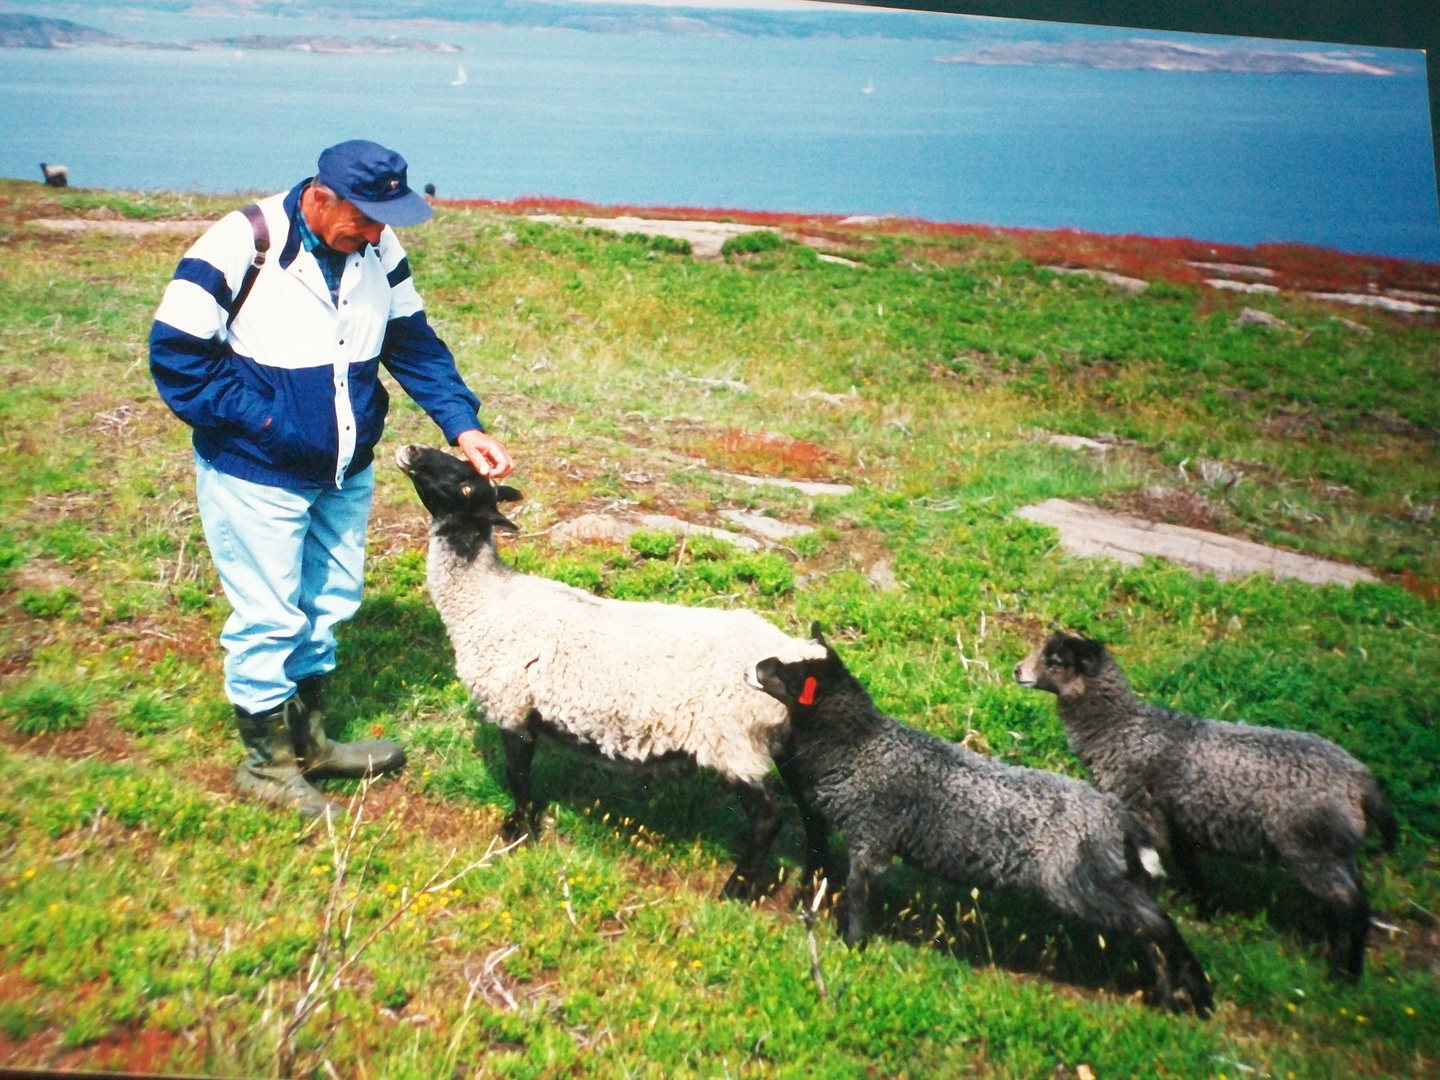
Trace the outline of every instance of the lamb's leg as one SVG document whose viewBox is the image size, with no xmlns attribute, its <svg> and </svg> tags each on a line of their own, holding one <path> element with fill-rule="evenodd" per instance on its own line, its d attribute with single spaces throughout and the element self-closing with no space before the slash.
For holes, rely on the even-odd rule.
<svg viewBox="0 0 1440 1080">
<path fill-rule="evenodd" d="M 833 881 L 838 879 L 829 860 L 829 826 L 822 815 L 805 799 L 803 782 L 793 758 L 783 755 L 777 767 L 801 814 L 806 836 L 806 856 L 803 880 L 802 897 L 807 889 L 814 890 L 817 886 L 819 876 L 823 875 Z"/>
<path fill-rule="evenodd" d="M 1295 834 L 1291 843 L 1281 846 L 1281 854 L 1294 871 L 1304 887 L 1327 905 L 1327 941 L 1331 974 L 1338 979 L 1353 983 L 1358 981 L 1362 973 L 1366 940 L 1369 928 L 1369 908 L 1357 859 L 1361 838 L 1340 815 L 1331 813 L 1318 816 L 1309 829 Z"/>
<path fill-rule="evenodd" d="M 506 761 L 506 780 L 515 808 L 502 825 L 501 837 L 508 845 L 528 835 L 532 843 L 538 841 L 537 821 L 531 793 L 531 766 L 535 743 L 535 737 L 528 718 L 526 725 L 519 729 L 500 728 Z"/>
<path fill-rule="evenodd" d="M 1333 866 L 1326 872 L 1313 874 L 1312 881 L 1304 881 L 1308 888 L 1327 902 L 1327 942 L 1330 973 L 1333 977 L 1352 984 L 1358 982 L 1362 974 L 1370 919 L 1369 903 L 1357 865 Z"/>
<path fill-rule="evenodd" d="M 1169 917 L 1157 912 L 1163 921 L 1163 929 L 1149 943 L 1149 951 L 1156 978 L 1156 984 L 1165 1004 L 1175 1011 L 1180 1011 L 1186 1003 L 1201 1018 L 1209 1016 L 1213 1008 L 1213 997 L 1208 977 Z"/>
<path fill-rule="evenodd" d="M 873 901 L 873 887 L 874 877 L 867 868 L 865 858 L 858 852 L 852 850 L 844 897 L 844 926 L 843 939 L 847 946 L 863 945 L 869 931 L 868 927 Z"/>
<path fill-rule="evenodd" d="M 1195 899 L 1198 913 L 1205 919 L 1214 914 L 1214 902 L 1199 865 L 1199 848 L 1190 839 L 1177 829 L 1172 832 L 1170 850 L 1173 863 L 1186 889 Z"/>
<path fill-rule="evenodd" d="M 749 827 L 745 848 L 721 893 L 723 898 L 749 900 L 761 895 L 768 880 L 766 873 L 766 861 L 774 839 L 782 824 L 779 808 L 772 794 L 762 782 L 754 784 L 739 783 L 735 785 L 741 804 L 749 820 Z"/>
</svg>

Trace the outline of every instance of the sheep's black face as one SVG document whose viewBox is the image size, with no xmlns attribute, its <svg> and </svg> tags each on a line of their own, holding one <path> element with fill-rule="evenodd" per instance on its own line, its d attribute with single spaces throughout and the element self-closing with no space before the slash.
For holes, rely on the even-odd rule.
<svg viewBox="0 0 1440 1080">
<path fill-rule="evenodd" d="M 1021 685 L 1063 695 L 1077 688 L 1083 688 L 1083 680 L 1099 675 L 1108 660 L 1108 653 L 1103 643 L 1072 634 L 1055 633 L 1031 655 L 1015 666 L 1014 680 Z"/>
<path fill-rule="evenodd" d="M 813 707 L 833 685 L 838 675 L 843 675 L 845 670 L 837 654 L 826 645 L 817 622 L 812 628 L 813 642 L 797 642 L 793 655 L 768 657 L 751 665 L 744 676 L 748 685 L 777 699 L 793 714 Z"/>
<path fill-rule="evenodd" d="M 495 528 L 518 533 L 518 527 L 498 510 L 498 502 L 519 500 L 522 496 L 518 490 L 507 486 L 498 486 L 479 474 L 468 461 L 429 447 L 411 445 L 398 449 L 395 458 L 397 466 L 410 477 L 422 502 L 435 520 L 437 534 L 464 541 L 462 546 L 469 549 L 467 557 L 473 557 L 475 547 L 468 541 L 487 542 Z"/>
</svg>

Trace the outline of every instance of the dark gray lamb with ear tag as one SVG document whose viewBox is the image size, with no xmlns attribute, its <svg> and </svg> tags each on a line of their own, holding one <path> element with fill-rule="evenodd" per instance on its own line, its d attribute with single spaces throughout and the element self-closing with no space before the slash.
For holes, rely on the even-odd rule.
<svg viewBox="0 0 1440 1080">
<path fill-rule="evenodd" d="M 1396 839 L 1396 823 L 1368 769 L 1338 746 L 1314 734 L 1194 718 L 1142 702 L 1134 696 L 1125 677 L 1103 644 L 1074 634 L 1056 633 L 1014 669 L 1017 683 L 1057 694 L 1059 714 L 1071 747 L 1089 771 L 1097 787 L 1120 797 L 1172 856 L 1177 870 L 1205 907 L 1210 903 L 1195 855 L 1200 849 L 1252 859 L 1278 859 L 1289 866 L 1308 890 L 1328 904 L 1330 962 L 1333 974 L 1353 982 L 1361 976 L 1370 912 L 1357 859 L 1369 824 L 1377 825 L 1390 847 Z"/>
<path fill-rule="evenodd" d="M 897 854 L 916 867 L 953 882 L 1037 892 L 1061 910 L 1107 932 L 1132 935 L 1146 944 L 1160 1004 L 1208 1015 L 1213 1003 L 1208 980 L 1176 928 L 1151 897 L 1148 884 L 1160 861 L 1144 831 L 1117 800 L 1078 781 L 1052 773 L 1007 765 L 902 725 L 880 713 L 865 690 L 822 639 L 818 625 L 811 631 L 826 653 L 821 659 L 766 658 L 747 670 L 746 682 L 782 702 L 790 714 L 790 733 L 779 762 L 804 811 L 832 823 L 843 834 L 849 857 L 844 938 L 852 946 L 865 938 L 873 885 Z"/>
<path fill-rule="evenodd" d="M 753 612 L 609 600 L 547 578 L 517 573 L 499 558 L 492 543 L 495 530 L 519 531 L 497 506 L 522 497 L 514 488 L 494 485 L 465 461 L 431 448 L 407 445 L 396 453 L 397 466 L 408 474 L 432 518 L 427 574 L 431 596 L 447 627 L 455 653 L 457 673 L 490 722 L 500 729 L 506 757 L 506 778 L 515 806 L 501 833 L 508 840 L 535 834 L 537 814 L 531 791 L 531 763 L 536 736 L 544 734 L 614 763 L 635 766 L 678 764 L 714 769 L 732 782 L 751 824 L 744 851 L 723 892 L 730 897 L 751 897 L 766 883 L 766 855 L 782 820 L 766 781 L 786 724 L 785 708 L 748 690 L 741 681 L 747 665 L 758 656 L 820 650 L 812 643 L 789 636 Z"/>
</svg>

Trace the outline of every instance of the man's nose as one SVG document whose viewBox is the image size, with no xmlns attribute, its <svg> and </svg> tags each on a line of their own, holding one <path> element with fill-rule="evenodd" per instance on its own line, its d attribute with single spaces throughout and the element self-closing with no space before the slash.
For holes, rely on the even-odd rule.
<svg viewBox="0 0 1440 1080">
<path fill-rule="evenodd" d="M 366 241 L 371 244 L 378 244 L 380 238 L 384 228 L 382 223 L 371 220 L 367 220 L 367 224 L 362 229 L 362 234 Z"/>
</svg>

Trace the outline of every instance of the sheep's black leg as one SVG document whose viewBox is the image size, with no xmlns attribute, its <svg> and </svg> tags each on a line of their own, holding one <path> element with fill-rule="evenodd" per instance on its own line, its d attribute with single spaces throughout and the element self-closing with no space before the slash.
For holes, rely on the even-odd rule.
<svg viewBox="0 0 1440 1080">
<path fill-rule="evenodd" d="M 1214 912 L 1213 900 L 1200 868 L 1198 856 L 1199 849 L 1189 838 L 1176 829 L 1172 834 L 1170 853 L 1176 869 L 1185 887 L 1194 897 L 1198 913 L 1205 918 L 1209 918 Z"/>
<path fill-rule="evenodd" d="M 765 872 L 766 861 L 774 839 L 782 824 L 779 808 L 772 795 L 762 783 L 754 785 L 741 783 L 736 785 L 741 803 L 749 819 L 749 830 L 744 851 L 738 861 L 735 869 L 723 888 L 721 895 L 728 899 L 752 899 L 761 894 L 768 879 Z"/>
<path fill-rule="evenodd" d="M 532 843 L 538 840 L 531 790 L 531 770 L 535 741 L 535 737 L 528 724 L 520 730 L 501 729 L 506 765 L 506 780 L 514 805 L 513 811 L 502 825 L 501 836 L 506 843 L 512 843 L 528 835 Z"/>
</svg>

